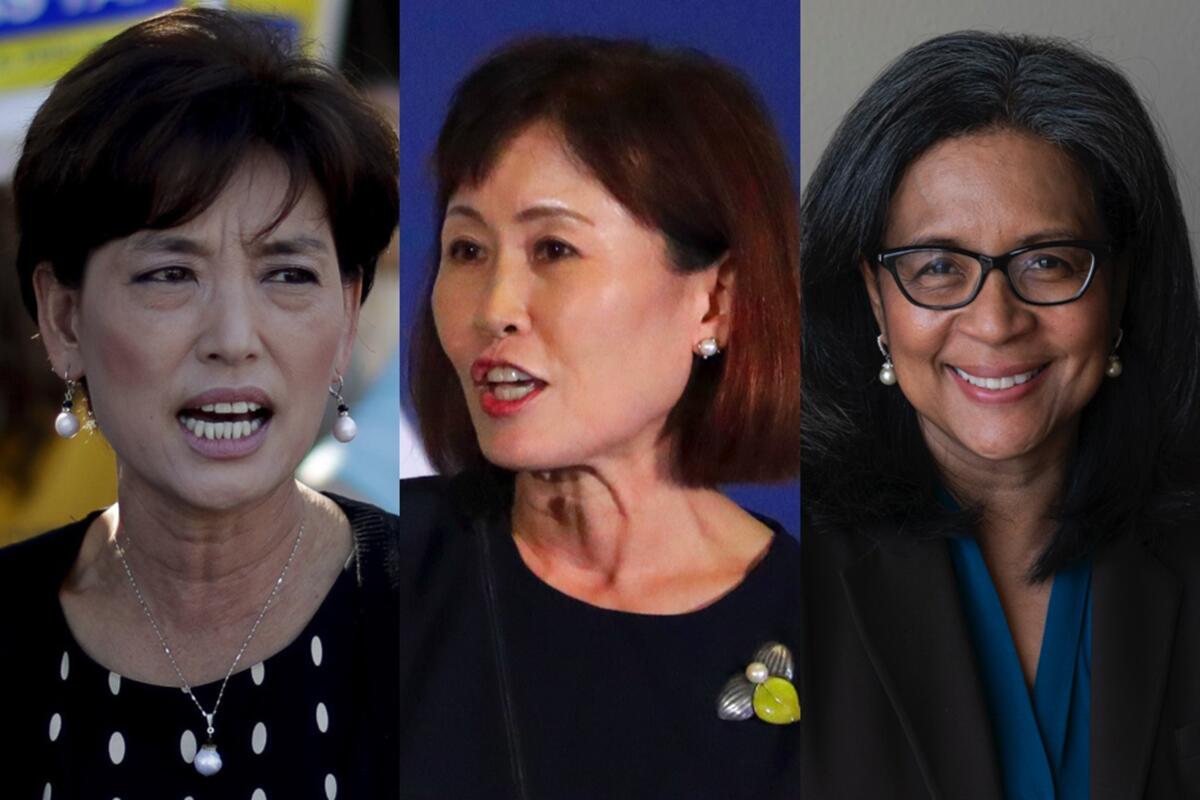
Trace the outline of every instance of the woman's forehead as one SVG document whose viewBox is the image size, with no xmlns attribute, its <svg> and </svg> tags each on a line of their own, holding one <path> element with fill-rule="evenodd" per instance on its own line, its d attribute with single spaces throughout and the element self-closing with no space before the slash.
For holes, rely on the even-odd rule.
<svg viewBox="0 0 1200 800">
<path fill-rule="evenodd" d="M 897 237 L 912 241 L 952 241 L 963 235 L 990 238 L 1054 238 L 1098 236 L 1100 225 L 1088 177 L 1073 158 L 1060 148 L 1031 134 L 1006 129 L 945 139 L 932 146 L 906 168 L 889 203 L 886 239 L 892 245 Z"/>
</svg>

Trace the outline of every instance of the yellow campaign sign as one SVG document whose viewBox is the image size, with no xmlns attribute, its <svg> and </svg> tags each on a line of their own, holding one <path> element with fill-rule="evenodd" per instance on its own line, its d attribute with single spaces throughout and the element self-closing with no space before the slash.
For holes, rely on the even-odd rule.
<svg viewBox="0 0 1200 800">
<path fill-rule="evenodd" d="M 7 32 L 0 26 L 0 48 L 0 92 L 49 86 L 99 44 L 151 14 L 140 14 L 126 7 L 116 20 L 112 14 L 98 15 L 88 18 L 54 20 L 54 24 L 35 26 L 29 33 Z M 321 29 L 323 5 L 330 0 L 235 0 L 227 5 L 230 9 L 278 18 L 294 31 L 299 40 L 308 44 L 326 34 Z M 148 11 L 161 12 L 165 6 L 194 6 L 202 3 L 173 0 L 155 3 L 151 0 Z"/>
</svg>

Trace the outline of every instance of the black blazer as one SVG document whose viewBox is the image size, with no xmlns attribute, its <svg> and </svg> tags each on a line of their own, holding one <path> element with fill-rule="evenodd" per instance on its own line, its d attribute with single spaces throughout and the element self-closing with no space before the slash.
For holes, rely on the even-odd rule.
<svg viewBox="0 0 1200 800">
<path fill-rule="evenodd" d="M 805 798 L 960 798 L 998 800 L 1004 795 L 990 719 L 945 540 L 904 541 L 889 531 L 828 531 L 809 523 L 802 530 L 806 647 L 802 694 L 805 707 L 802 768 Z M 1090 795 L 1097 800 L 1200 798 L 1200 531 L 1158 536 L 1151 544 L 1124 538 L 1104 548 L 1094 556 L 1093 595 Z"/>
</svg>

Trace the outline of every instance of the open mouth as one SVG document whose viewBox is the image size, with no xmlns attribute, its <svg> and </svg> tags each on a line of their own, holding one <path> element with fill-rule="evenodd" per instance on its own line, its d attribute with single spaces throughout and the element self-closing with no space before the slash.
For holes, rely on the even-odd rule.
<svg viewBox="0 0 1200 800">
<path fill-rule="evenodd" d="M 980 377 L 973 375 L 958 367 L 953 367 L 956 374 L 966 382 L 978 388 L 994 391 L 1002 391 L 1026 383 L 1034 378 L 1044 370 L 1044 365 L 1028 371 L 1006 376 Z"/>
<path fill-rule="evenodd" d="M 246 401 L 207 403 L 195 408 L 185 408 L 178 413 L 177 418 L 182 426 L 198 439 L 215 440 L 236 440 L 250 436 L 256 432 L 269 420 L 273 413 L 270 409 L 256 402 Z"/>
<path fill-rule="evenodd" d="M 494 366 L 485 372 L 483 384 L 496 399 L 505 402 L 516 402 L 526 397 L 539 388 L 545 386 L 545 382 L 541 381 L 513 366 Z"/>
</svg>

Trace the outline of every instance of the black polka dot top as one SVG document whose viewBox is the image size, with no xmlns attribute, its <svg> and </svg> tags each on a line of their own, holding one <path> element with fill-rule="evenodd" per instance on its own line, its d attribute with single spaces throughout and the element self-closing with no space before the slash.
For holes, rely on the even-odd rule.
<svg viewBox="0 0 1200 800">
<path fill-rule="evenodd" d="M 341 797 L 389 797 L 387 747 L 397 710 L 391 700 L 373 694 L 369 661 L 385 654 L 372 652 L 372 642 L 387 635 L 367 628 L 359 583 L 360 565 L 352 558 L 307 626 L 292 643 L 263 662 L 244 666 L 231 676 L 214 721 L 214 741 L 222 766 L 210 776 L 197 771 L 197 754 L 207 743 L 206 720 L 183 688 L 148 685 L 117 674 L 93 661 L 72 638 L 54 590 L 47 598 L 41 587 L 30 587 L 30 594 L 48 604 L 29 603 L 22 611 L 26 623 L 11 634 L 20 646 L 3 648 L 0 678 L 18 704 L 8 723 L 0 722 L 5 750 L 18 756 L 9 772 L 23 791 L 9 794 L 0 778 L 0 796 L 59 800 L 334 800 Z M 220 680 L 192 688 L 201 704 L 210 711 L 220 688 Z M 390 705 L 390 713 L 381 713 L 377 704 Z M 0 554 L 0 580 L 6 563 Z M 74 538 L 77 553 L 82 530 Z"/>
</svg>

